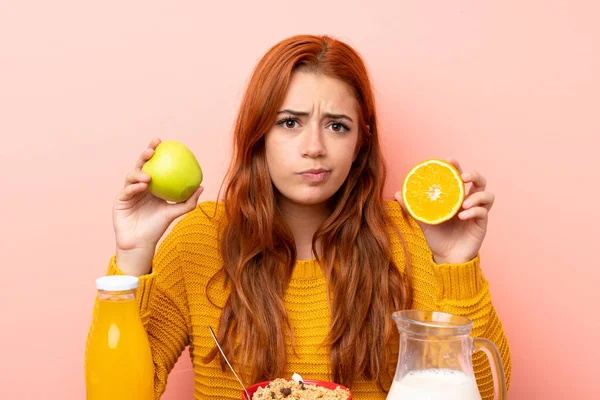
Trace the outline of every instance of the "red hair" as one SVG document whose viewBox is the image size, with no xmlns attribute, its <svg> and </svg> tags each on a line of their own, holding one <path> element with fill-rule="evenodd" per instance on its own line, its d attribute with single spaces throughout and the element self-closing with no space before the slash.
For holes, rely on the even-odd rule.
<svg viewBox="0 0 600 400">
<path fill-rule="evenodd" d="M 331 368 L 335 382 L 348 386 L 357 378 L 376 380 L 382 389 L 392 376 L 389 356 L 393 339 L 398 334 L 390 315 L 393 311 L 406 308 L 411 304 L 411 290 L 406 276 L 401 274 L 391 259 L 389 229 L 391 225 L 382 195 L 386 171 L 379 143 L 373 92 L 364 62 L 350 46 L 327 36 L 300 35 L 286 39 L 269 50 L 256 66 L 242 101 L 234 131 L 234 152 L 227 177 L 224 198 L 226 222 L 222 232 L 220 245 L 224 264 L 219 273 L 231 288 L 231 294 L 222 311 L 218 336 L 227 354 L 233 355 L 241 371 L 248 371 L 248 378 L 255 382 L 283 376 L 286 365 L 285 335 L 289 335 L 293 344 L 293 334 L 283 299 L 296 259 L 296 250 L 294 240 L 279 211 L 266 160 L 264 137 L 273 125 L 294 71 L 301 69 L 323 74 L 343 81 L 352 88 L 360 106 L 358 155 L 345 182 L 332 199 L 332 212 L 315 234 L 313 240 L 313 252 L 318 255 L 316 243 L 320 243 L 319 248 L 333 249 L 317 259 L 327 278 L 332 295 L 330 331 L 325 344 L 330 350 Z M 217 355 L 216 348 L 204 360 L 208 362 Z M 233 337 L 237 340 L 224 340 Z"/>
</svg>

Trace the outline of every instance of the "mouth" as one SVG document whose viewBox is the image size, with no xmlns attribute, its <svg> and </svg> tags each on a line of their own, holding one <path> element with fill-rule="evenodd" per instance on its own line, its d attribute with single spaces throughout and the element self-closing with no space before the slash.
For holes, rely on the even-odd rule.
<svg viewBox="0 0 600 400">
<path fill-rule="evenodd" d="M 312 182 L 321 182 L 325 180 L 329 175 L 331 171 L 330 170 L 322 169 L 311 169 L 298 173 L 306 180 Z"/>
</svg>

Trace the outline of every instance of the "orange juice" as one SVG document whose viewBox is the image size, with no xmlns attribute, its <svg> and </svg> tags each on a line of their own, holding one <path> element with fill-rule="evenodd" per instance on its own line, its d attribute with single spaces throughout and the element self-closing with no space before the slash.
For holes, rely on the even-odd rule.
<svg viewBox="0 0 600 400">
<path fill-rule="evenodd" d="M 140 318 L 135 294 L 138 283 L 137 277 L 123 276 L 108 276 L 97 279 L 98 297 L 98 305 L 96 317 L 88 344 L 86 362 L 86 380 L 87 400 L 150 400 L 154 398 L 153 389 L 154 374 L 152 357 L 148 338 Z"/>
</svg>

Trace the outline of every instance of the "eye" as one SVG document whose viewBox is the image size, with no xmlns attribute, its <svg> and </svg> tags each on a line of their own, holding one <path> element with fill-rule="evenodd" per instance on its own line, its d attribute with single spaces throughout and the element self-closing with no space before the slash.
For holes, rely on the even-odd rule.
<svg viewBox="0 0 600 400">
<path fill-rule="evenodd" d="M 297 119 L 291 118 L 285 118 L 277 122 L 277 126 L 278 125 L 286 129 L 292 129 L 297 128 L 299 123 Z"/>
<path fill-rule="evenodd" d="M 349 131 L 350 130 L 348 126 L 340 122 L 332 122 L 330 125 L 331 128 L 334 132 L 339 133 L 345 133 Z"/>
</svg>

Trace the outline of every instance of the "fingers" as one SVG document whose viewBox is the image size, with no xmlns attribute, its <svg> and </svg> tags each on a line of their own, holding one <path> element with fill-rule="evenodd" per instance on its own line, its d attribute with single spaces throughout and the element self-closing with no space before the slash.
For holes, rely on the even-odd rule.
<svg viewBox="0 0 600 400">
<path fill-rule="evenodd" d="M 477 171 L 464 172 L 458 161 L 452 158 L 446 160 L 458 170 L 465 185 L 470 183 L 469 193 L 466 195 L 466 199 L 463 204 L 463 210 L 458 214 L 458 218 L 462 220 L 475 219 L 480 222 L 486 222 L 488 217 L 489 212 L 493 205 L 495 200 L 494 194 L 490 192 L 486 192 L 487 182 L 486 178 Z"/>
<path fill-rule="evenodd" d="M 141 171 L 144 163 L 150 159 L 154 153 L 155 149 L 161 141 L 159 138 L 153 138 L 146 149 L 141 154 L 135 165 L 134 171 L 130 172 L 125 178 L 124 187 L 117 196 L 117 199 L 121 201 L 126 201 L 131 199 L 137 194 L 142 192 L 147 189 L 151 177 Z"/>
<path fill-rule="evenodd" d="M 476 171 L 464 172 L 462 168 L 457 160 L 452 158 L 446 160 L 458 170 L 461 175 L 461 178 L 465 184 L 469 183 L 473 183 L 472 193 L 485 190 L 487 183 L 486 179 L 481 174 Z"/>
<path fill-rule="evenodd" d="M 487 184 L 487 180 L 481 174 L 476 171 L 471 171 L 466 173 L 462 173 L 461 176 L 465 184 L 472 183 L 472 186 L 470 190 L 470 194 L 485 191 Z"/>
<path fill-rule="evenodd" d="M 184 202 L 169 205 L 168 210 L 169 210 L 170 218 L 174 219 L 179 217 L 193 210 L 197 206 L 199 198 L 204 189 L 201 185 L 192 195 L 189 199 Z"/>
<path fill-rule="evenodd" d="M 446 160 L 446 161 L 455 167 L 459 172 L 461 175 L 463 172 L 463 171 L 459 163 L 456 159 L 450 158 Z"/>
<path fill-rule="evenodd" d="M 494 194 L 490 192 L 477 192 L 472 194 L 464 201 L 463 206 L 464 210 L 470 209 L 474 207 L 484 207 L 489 211 L 493 205 L 495 198 Z"/>
<path fill-rule="evenodd" d="M 128 201 L 136 195 L 146 190 L 151 179 L 151 177 L 141 171 L 137 170 L 131 172 L 126 176 L 125 180 L 124 187 L 118 195 L 117 199 L 121 201 Z"/>
<path fill-rule="evenodd" d="M 152 178 L 148 175 L 139 170 L 137 170 L 130 172 L 126 177 L 125 182 L 125 186 L 132 184 L 138 183 L 139 182 L 143 182 L 148 183 L 151 179 Z"/>
<path fill-rule="evenodd" d="M 122 201 L 128 201 L 132 199 L 136 195 L 146 190 L 149 185 L 145 182 L 139 182 L 127 185 L 121 190 L 117 196 L 117 200 Z"/>
<path fill-rule="evenodd" d="M 474 207 L 467 210 L 463 211 L 458 214 L 459 219 L 464 220 L 474 219 L 481 220 L 486 220 L 488 216 L 489 211 L 487 208 L 483 207 Z"/>
<path fill-rule="evenodd" d="M 469 196 L 464 202 L 463 205 L 464 210 L 458 214 L 459 219 L 464 220 L 474 219 L 481 222 L 486 222 L 490 211 L 496 198 L 492 192 L 478 191 Z M 485 182 L 483 182 L 483 186 L 485 187 Z"/>
<path fill-rule="evenodd" d="M 158 145 L 162 141 L 158 138 L 154 138 L 148 145 L 148 148 L 143 151 L 137 161 L 135 166 L 135 170 L 139 171 L 143 168 L 144 163 L 150 159 L 154 153 L 154 151 Z"/>
</svg>

